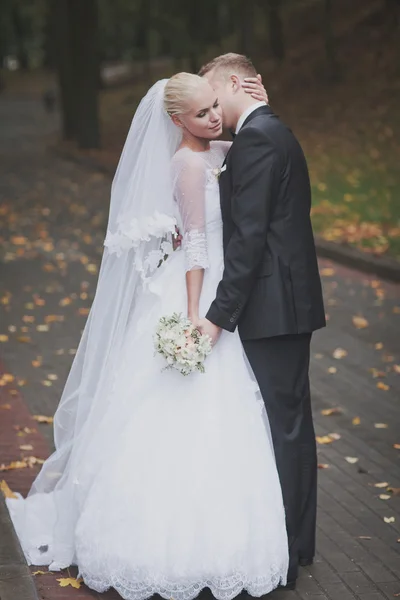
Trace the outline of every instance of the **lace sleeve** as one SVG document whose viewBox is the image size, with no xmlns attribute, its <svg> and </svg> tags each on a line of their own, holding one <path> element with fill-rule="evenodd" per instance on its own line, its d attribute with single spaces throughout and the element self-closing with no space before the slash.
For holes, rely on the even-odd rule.
<svg viewBox="0 0 400 600">
<path fill-rule="evenodd" d="M 206 229 L 205 200 L 206 172 L 206 164 L 203 158 L 190 151 L 185 154 L 184 160 L 175 161 L 175 175 L 174 194 L 178 205 L 182 223 L 183 245 L 186 261 L 186 270 L 205 269 L 209 267 L 207 248 Z"/>
</svg>

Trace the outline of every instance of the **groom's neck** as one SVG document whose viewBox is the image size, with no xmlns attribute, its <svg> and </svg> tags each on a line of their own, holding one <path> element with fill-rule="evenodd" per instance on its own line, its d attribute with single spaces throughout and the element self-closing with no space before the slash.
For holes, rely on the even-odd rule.
<svg viewBox="0 0 400 600">
<path fill-rule="evenodd" d="M 245 94 L 244 97 L 241 97 L 236 104 L 234 117 L 232 125 L 235 130 L 238 122 L 244 112 L 249 108 L 254 105 L 258 103 L 259 101 L 253 98 L 247 94 Z"/>
</svg>

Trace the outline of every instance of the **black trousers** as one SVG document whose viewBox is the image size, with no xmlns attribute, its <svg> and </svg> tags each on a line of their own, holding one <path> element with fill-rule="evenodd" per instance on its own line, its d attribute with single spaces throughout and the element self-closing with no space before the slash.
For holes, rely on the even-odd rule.
<svg viewBox="0 0 400 600">
<path fill-rule="evenodd" d="M 300 334 L 253 340 L 242 341 L 244 348 L 259 385 L 265 404 L 270 424 L 277 466 L 281 484 L 285 509 L 290 558 L 289 562 L 288 581 L 296 579 L 298 570 L 299 557 L 310 558 L 314 556 L 315 546 L 317 483 L 317 461 L 315 436 L 311 408 L 309 377 L 310 350 L 311 334 Z"/>
</svg>

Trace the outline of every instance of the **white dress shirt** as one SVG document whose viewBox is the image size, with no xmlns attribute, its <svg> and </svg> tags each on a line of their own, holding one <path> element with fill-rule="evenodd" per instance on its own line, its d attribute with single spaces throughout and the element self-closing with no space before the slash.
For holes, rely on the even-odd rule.
<svg viewBox="0 0 400 600">
<path fill-rule="evenodd" d="M 238 121 L 235 132 L 237 135 L 240 130 L 248 116 L 257 109 L 263 106 L 267 106 L 267 103 L 264 101 L 260 101 L 250 106 L 243 112 Z"/>
</svg>

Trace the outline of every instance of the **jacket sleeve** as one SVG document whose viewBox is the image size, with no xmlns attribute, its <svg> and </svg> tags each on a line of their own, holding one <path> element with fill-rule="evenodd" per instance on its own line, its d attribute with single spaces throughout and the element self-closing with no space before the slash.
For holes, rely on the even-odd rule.
<svg viewBox="0 0 400 600">
<path fill-rule="evenodd" d="M 271 205 L 276 194 L 279 180 L 278 159 L 276 149 L 264 134 L 255 128 L 247 127 L 240 132 L 235 140 L 230 155 L 230 164 L 232 183 L 231 211 L 235 228 L 226 248 L 224 261 L 225 265 L 222 279 L 218 287 L 216 297 L 206 316 L 210 321 L 226 330 L 233 332 L 254 285 L 267 242 L 267 233 L 270 219 Z"/>
</svg>

